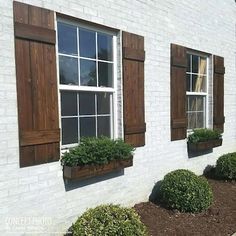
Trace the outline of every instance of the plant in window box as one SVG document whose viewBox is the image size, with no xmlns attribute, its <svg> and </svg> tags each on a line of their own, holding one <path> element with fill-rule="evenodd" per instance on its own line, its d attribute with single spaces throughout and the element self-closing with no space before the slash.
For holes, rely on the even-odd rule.
<svg viewBox="0 0 236 236">
<path fill-rule="evenodd" d="M 82 138 L 80 143 L 77 147 L 69 149 L 69 151 L 63 154 L 61 161 L 63 168 L 63 174 L 64 178 L 69 179 L 84 179 L 105 174 L 113 171 L 122 169 L 133 165 L 133 155 L 134 148 L 131 146 L 125 143 L 120 139 L 116 140 L 112 140 L 106 137 L 101 137 L 99 138 Z"/>
<path fill-rule="evenodd" d="M 188 149 L 191 151 L 203 151 L 217 147 L 222 145 L 222 135 L 220 131 L 219 130 L 205 129 L 194 129 L 192 133 L 188 136 L 188 140 L 187 145 L 188 143 Z"/>
</svg>

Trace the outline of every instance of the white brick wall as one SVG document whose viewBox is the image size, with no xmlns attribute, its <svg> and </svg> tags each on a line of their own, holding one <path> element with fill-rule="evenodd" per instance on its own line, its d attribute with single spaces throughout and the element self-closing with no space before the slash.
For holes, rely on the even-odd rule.
<svg viewBox="0 0 236 236">
<path fill-rule="evenodd" d="M 236 150 L 236 93 L 235 80 L 236 70 L 235 65 L 236 41 L 235 36 L 236 8 L 234 0 L 221 1 L 217 0 L 208 1 L 200 0 L 193 1 L 189 0 L 174 1 L 168 0 L 163 1 L 123 0 L 102 0 L 98 1 L 92 0 L 24 0 L 23 2 L 43 7 L 97 23 L 139 34 L 144 35 L 146 55 L 145 68 L 145 102 L 147 130 L 145 147 L 136 149 L 134 160 L 134 166 L 125 170 L 123 175 L 90 184 L 73 183 L 69 185 L 63 182 L 60 162 L 19 169 L 17 109 L 15 67 L 14 54 L 13 19 L 12 0 L 0 0 L 0 152 L 0 234 L 5 236 L 10 217 L 30 217 L 22 219 L 31 220 L 31 226 L 24 222 L 11 229 L 17 231 L 16 236 L 36 230 L 65 231 L 71 224 L 86 208 L 109 202 L 118 203 L 131 206 L 135 203 L 147 200 L 156 181 L 160 180 L 168 171 L 179 168 L 188 168 L 200 175 L 207 164 L 214 164 L 220 154 Z M 186 140 L 170 142 L 170 43 L 175 43 L 225 57 L 226 70 L 225 79 L 225 113 L 226 119 L 223 146 L 215 149 L 213 153 L 189 159 L 187 153 Z M 48 223 L 42 224 L 34 220 L 49 217 Z M 119 119 L 119 127 L 123 123 Z"/>
</svg>

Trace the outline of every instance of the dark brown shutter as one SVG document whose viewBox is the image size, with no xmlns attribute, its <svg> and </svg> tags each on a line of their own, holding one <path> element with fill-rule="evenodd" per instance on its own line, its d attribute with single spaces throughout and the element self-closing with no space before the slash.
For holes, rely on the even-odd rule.
<svg viewBox="0 0 236 236">
<path fill-rule="evenodd" d="M 54 12 L 25 4 L 13 2 L 14 16 L 15 42 L 16 77 L 17 83 L 18 110 L 20 150 L 20 166 L 22 167 L 40 164 L 58 160 L 60 156 L 59 153 L 59 143 L 60 137 L 58 111 L 58 104 L 56 66 L 55 41 L 54 18 Z"/>
<path fill-rule="evenodd" d="M 224 62 L 224 57 L 214 56 L 214 67 L 213 86 L 213 125 L 214 129 L 219 129 L 222 133 L 224 130 L 224 124 L 225 120 L 224 113 L 224 75 L 225 71 Z"/>
<path fill-rule="evenodd" d="M 186 112 L 186 78 L 187 56 L 187 51 L 185 47 L 173 44 L 171 44 L 171 140 L 180 140 L 186 138 L 186 129 L 187 125 Z"/>
<path fill-rule="evenodd" d="M 126 142 L 136 147 L 143 146 L 145 145 L 145 133 L 146 129 L 144 107 L 144 62 L 145 58 L 144 43 L 144 37 L 126 32 L 123 32 L 122 38 L 123 56 L 123 94 L 124 98 L 123 102 L 124 106 L 124 137 Z"/>
</svg>

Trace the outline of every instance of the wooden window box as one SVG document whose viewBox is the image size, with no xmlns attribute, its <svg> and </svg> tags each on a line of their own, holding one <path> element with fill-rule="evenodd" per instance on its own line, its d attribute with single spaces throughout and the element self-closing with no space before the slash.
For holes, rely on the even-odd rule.
<svg viewBox="0 0 236 236">
<path fill-rule="evenodd" d="M 120 170 L 133 165 L 133 157 L 132 155 L 129 159 L 119 160 L 114 160 L 110 162 L 107 164 L 100 165 L 96 164 L 97 165 L 76 166 L 75 167 L 65 166 L 63 168 L 63 174 L 64 178 L 69 179 L 79 179 L 77 180 L 87 179 L 92 177 L 99 176 L 115 171 Z"/>
<path fill-rule="evenodd" d="M 192 151 L 193 152 L 205 151 L 222 145 L 222 139 L 218 139 L 216 140 L 209 140 L 204 142 L 192 143 L 188 143 L 188 150 Z"/>
</svg>

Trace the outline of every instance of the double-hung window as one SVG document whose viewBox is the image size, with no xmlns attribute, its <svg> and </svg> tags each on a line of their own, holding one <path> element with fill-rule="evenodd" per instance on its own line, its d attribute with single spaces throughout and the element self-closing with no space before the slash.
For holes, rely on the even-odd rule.
<svg viewBox="0 0 236 236">
<path fill-rule="evenodd" d="M 64 21 L 58 20 L 57 26 L 58 42 L 59 74 L 59 83 L 61 107 L 61 118 L 62 140 L 62 145 L 70 145 L 77 144 L 82 137 L 96 137 L 103 136 L 114 137 L 114 107 L 116 84 L 115 72 L 116 70 L 115 50 L 116 46 L 116 37 L 114 33 L 102 31 L 82 25 L 70 23 Z"/>
<path fill-rule="evenodd" d="M 186 88 L 187 102 L 186 107 L 188 124 L 187 122 L 187 129 L 190 131 L 196 128 L 207 128 L 207 114 L 208 86 L 207 87 L 208 81 L 208 60 L 207 56 L 191 53 L 187 53 L 187 59 L 188 63 L 186 75 Z"/>
</svg>

